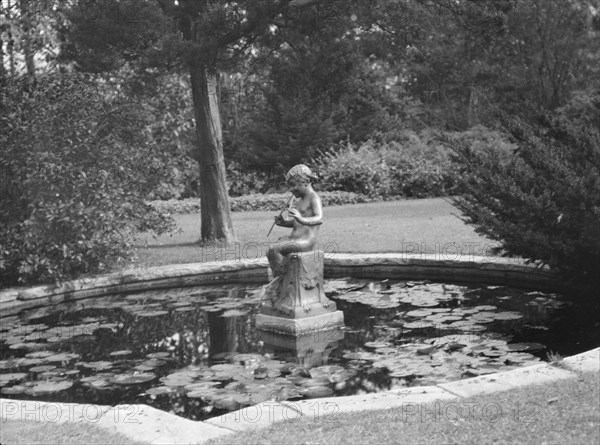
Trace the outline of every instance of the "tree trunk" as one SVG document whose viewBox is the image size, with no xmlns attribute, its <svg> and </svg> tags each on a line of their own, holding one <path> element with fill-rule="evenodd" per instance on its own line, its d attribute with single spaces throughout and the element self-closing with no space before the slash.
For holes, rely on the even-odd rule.
<svg viewBox="0 0 600 445">
<path fill-rule="evenodd" d="M 203 243 L 221 240 L 226 243 L 236 241 L 231 220 L 222 143 L 222 134 L 217 93 L 218 74 L 215 69 L 209 69 L 199 62 L 194 61 L 189 64 L 191 80 L 193 103 L 195 114 L 196 128 L 199 142 L 198 153 L 198 159 L 200 166 L 201 233 L 201 239 Z"/>
<path fill-rule="evenodd" d="M 23 36 L 22 47 L 24 54 L 26 68 L 27 74 L 31 79 L 35 79 L 35 68 L 34 57 L 35 53 L 32 47 L 32 18 L 30 12 L 29 0 L 20 0 L 19 5 L 21 16 Z"/>
</svg>

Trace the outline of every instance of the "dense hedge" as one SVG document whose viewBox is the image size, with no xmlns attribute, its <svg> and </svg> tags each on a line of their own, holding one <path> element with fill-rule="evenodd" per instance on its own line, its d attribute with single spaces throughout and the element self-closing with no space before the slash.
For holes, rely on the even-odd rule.
<svg viewBox="0 0 600 445">
<path fill-rule="evenodd" d="M 247 211 L 275 211 L 283 209 L 290 196 L 290 193 L 276 193 L 274 194 L 252 194 L 244 196 L 234 197 L 230 197 L 230 206 L 231 210 L 236 212 Z M 190 198 L 183 200 L 162 200 L 148 202 L 152 207 L 162 213 L 178 214 L 195 213 L 200 211 L 200 200 L 197 198 Z M 323 206 L 330 206 L 371 202 L 376 201 L 376 199 L 350 192 L 317 192 L 321 198 Z"/>
<path fill-rule="evenodd" d="M 366 195 L 373 198 L 386 199 L 393 197 L 417 197 L 421 198 L 447 195 L 453 192 L 455 169 L 449 158 L 449 150 L 434 140 L 433 135 L 419 135 L 413 132 L 404 132 L 397 135 L 387 136 L 369 140 L 357 146 L 349 143 L 330 149 L 315 161 L 316 168 L 321 179 L 320 183 L 323 190 L 336 191 L 348 191 Z"/>
</svg>

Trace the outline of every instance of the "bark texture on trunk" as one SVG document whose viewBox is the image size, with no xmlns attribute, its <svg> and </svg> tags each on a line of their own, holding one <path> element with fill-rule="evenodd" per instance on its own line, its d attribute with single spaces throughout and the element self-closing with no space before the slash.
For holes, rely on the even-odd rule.
<svg viewBox="0 0 600 445">
<path fill-rule="evenodd" d="M 199 142 L 198 155 L 200 170 L 201 228 L 201 237 L 203 242 L 220 241 L 227 243 L 235 241 L 235 237 L 231 220 L 222 143 L 222 135 L 217 91 L 218 73 L 214 70 L 208 69 L 202 64 L 198 62 L 193 62 L 189 64 L 196 125 Z"/>
</svg>

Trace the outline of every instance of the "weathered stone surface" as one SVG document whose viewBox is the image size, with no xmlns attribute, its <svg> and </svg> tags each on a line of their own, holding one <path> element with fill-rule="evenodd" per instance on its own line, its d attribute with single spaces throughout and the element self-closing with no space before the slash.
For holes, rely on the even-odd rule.
<svg viewBox="0 0 600 445">
<path fill-rule="evenodd" d="M 569 357 L 563 359 L 559 364 L 567 369 L 578 372 L 600 372 L 600 348 L 595 348 L 595 349 Z"/>
<path fill-rule="evenodd" d="M 299 414 L 287 406 L 274 401 L 268 401 L 262 403 L 207 420 L 206 423 L 223 428 L 227 428 L 234 431 L 244 431 L 249 429 L 269 427 L 276 422 L 295 420 Z"/>
<path fill-rule="evenodd" d="M 306 317 L 311 317 L 336 311 L 336 305 L 325 296 L 323 283 L 324 257 L 324 251 L 310 251 L 288 254 L 285 267 L 285 272 L 276 278 L 266 287 L 261 310 L 262 314 L 280 317 L 287 317 L 296 319 Z"/>
<path fill-rule="evenodd" d="M 321 398 L 292 402 L 288 401 L 282 402 L 302 415 L 313 419 L 317 422 L 335 422 L 335 416 L 338 414 L 369 410 L 373 410 L 412 407 L 416 405 L 426 404 L 436 401 L 455 400 L 459 397 L 435 386 L 424 386 L 380 393 L 373 393 L 361 395 L 332 398 Z"/>
<path fill-rule="evenodd" d="M 374 278 L 407 279 L 415 280 L 424 279 L 453 282 L 472 282 L 499 285 L 510 285 L 529 288 L 559 290 L 561 284 L 547 268 L 537 268 L 532 265 L 528 265 L 521 259 L 512 259 L 498 257 L 464 256 L 455 257 L 436 254 L 381 253 L 375 254 L 341 254 L 337 253 L 328 255 L 325 261 L 325 277 L 330 278 L 337 278 L 347 276 L 358 278 Z"/>
<path fill-rule="evenodd" d="M 97 423 L 98 427 L 122 434 L 133 440 L 153 444 L 201 444 L 211 439 L 232 433 L 232 429 L 222 428 L 203 422 L 198 422 L 182 418 L 146 405 L 117 405 L 104 414 Z"/>
<path fill-rule="evenodd" d="M 499 392 L 516 388 L 516 386 L 506 381 L 498 380 L 497 374 L 492 374 L 436 385 L 439 387 L 451 393 L 464 398 L 474 396 Z"/>
<path fill-rule="evenodd" d="M 359 278 L 424 279 L 452 282 L 484 282 L 488 284 L 511 285 L 542 290 L 547 289 L 559 291 L 561 285 L 547 269 L 540 269 L 524 264 L 523 260 L 494 257 L 481 257 L 471 256 L 447 259 L 443 255 L 431 254 L 382 253 L 378 254 L 346 254 L 337 253 L 326 255 L 324 272 L 325 278 L 336 278 L 348 276 Z M 7 289 L 0 291 L 0 309 L 6 316 L 26 308 L 124 292 L 131 292 L 175 287 L 237 282 L 264 283 L 268 282 L 268 262 L 265 257 L 250 261 L 230 261 L 164 266 L 133 270 L 92 278 L 87 278 L 65 283 L 59 286 L 52 285 L 18 289 Z"/>
<path fill-rule="evenodd" d="M 501 372 L 495 375 L 497 381 L 511 384 L 518 387 L 539 384 L 543 384 L 569 378 L 575 377 L 575 373 L 544 363 L 539 365 L 527 366 L 522 368 L 509 371 Z"/>
</svg>

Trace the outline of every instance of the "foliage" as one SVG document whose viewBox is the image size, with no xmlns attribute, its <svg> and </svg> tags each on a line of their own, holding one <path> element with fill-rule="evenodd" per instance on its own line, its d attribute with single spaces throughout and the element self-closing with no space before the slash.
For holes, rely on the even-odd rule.
<svg viewBox="0 0 600 445">
<path fill-rule="evenodd" d="M 280 193 L 264 194 L 255 193 L 247 195 L 230 198 L 231 210 L 235 212 L 252 211 L 277 211 L 283 209 L 289 198 L 289 193 Z M 166 200 L 152 201 L 148 203 L 160 213 L 178 214 L 195 213 L 200 212 L 200 204 L 198 199 L 191 199 L 177 200 Z M 333 192 L 317 190 L 324 206 L 331 206 L 362 203 L 376 201 L 366 196 L 354 193 L 337 191 Z"/>
<path fill-rule="evenodd" d="M 4 91 L 0 113 L 0 165 L 3 175 L 0 214 L 2 229 L 0 233 L 0 277 L 4 285 L 39 282 L 72 277 L 82 273 L 106 271 L 113 263 L 127 261 L 133 256 L 136 245 L 135 232 L 151 230 L 162 233 L 170 227 L 169 219 L 160 215 L 142 201 L 146 191 L 154 187 L 162 172 L 152 162 L 155 148 L 143 135 L 146 116 L 116 93 L 113 85 L 79 75 L 38 77 L 36 88 L 27 91 L 17 82 L 10 82 Z"/>
<path fill-rule="evenodd" d="M 413 132 L 401 132 L 389 140 L 389 135 L 379 135 L 358 146 L 348 143 L 324 153 L 317 161 L 317 169 L 322 179 L 322 187 L 327 190 L 342 190 L 384 199 L 394 196 L 419 197 L 444 196 L 453 189 L 455 170 L 450 162 L 447 149 L 434 142 L 431 135 L 424 133 L 418 135 Z"/>
<path fill-rule="evenodd" d="M 508 162 L 499 162 L 496 156 L 483 156 L 466 145 L 454 145 L 457 155 L 456 159 L 463 169 L 461 179 L 464 195 L 456 199 L 455 204 L 464 213 L 466 222 L 475 226 L 476 231 L 502 243 L 504 255 L 519 255 L 557 270 L 578 287 L 586 285 L 597 292 L 599 282 L 600 258 L 600 131 L 600 93 L 585 102 L 594 106 L 580 111 L 580 118 L 565 117 L 568 110 L 572 116 L 577 104 L 571 103 L 564 109 L 552 114 L 545 113 L 532 123 L 504 116 L 505 125 L 519 147 Z"/>
</svg>

